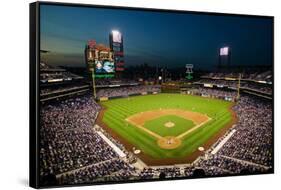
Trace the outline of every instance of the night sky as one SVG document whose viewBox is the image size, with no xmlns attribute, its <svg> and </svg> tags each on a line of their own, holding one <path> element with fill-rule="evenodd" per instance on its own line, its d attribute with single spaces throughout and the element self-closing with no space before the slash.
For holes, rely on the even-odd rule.
<svg viewBox="0 0 281 190">
<path fill-rule="evenodd" d="M 88 40 L 95 39 L 98 43 L 102 43 L 109 46 L 109 33 L 113 30 L 118 30 L 123 34 L 125 62 L 126 66 L 141 64 L 145 63 L 152 65 L 166 66 L 170 68 L 175 67 L 182 67 L 186 64 L 194 64 L 194 68 L 207 69 L 214 68 L 218 62 L 218 56 L 219 48 L 223 46 L 230 46 L 232 51 L 231 60 L 231 65 L 268 65 L 272 64 L 272 19 L 268 18 L 224 16 L 209 15 L 157 12 L 95 8 L 58 6 L 48 5 L 41 5 L 41 29 L 41 49 L 51 51 L 41 59 L 51 65 L 62 66 L 70 66 L 81 67 L 85 66 L 84 57 L 84 49 Z"/>
</svg>

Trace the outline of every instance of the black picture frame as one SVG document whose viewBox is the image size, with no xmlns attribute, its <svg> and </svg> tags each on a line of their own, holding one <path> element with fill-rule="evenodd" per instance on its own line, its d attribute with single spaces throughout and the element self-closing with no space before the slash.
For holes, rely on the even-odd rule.
<svg viewBox="0 0 281 190">
<path fill-rule="evenodd" d="M 249 175 L 270 174 L 274 174 L 274 102 L 274 17 L 272 16 L 238 14 L 234 14 L 210 12 L 202 12 L 182 10 L 173 10 L 150 8 L 142 8 L 118 6 L 109 6 L 85 4 L 68 3 L 50 2 L 39 2 L 29 3 L 29 34 L 30 44 L 29 48 L 30 56 L 29 54 L 30 62 L 29 69 L 30 73 L 29 78 L 29 124 L 30 122 L 29 129 L 29 185 L 34 188 L 64 187 L 73 186 L 95 185 L 102 184 L 128 183 L 139 182 L 159 181 L 166 180 L 180 180 L 185 179 L 218 177 L 237 176 Z M 264 18 L 272 20 L 272 46 L 272 80 L 272 138 L 272 168 L 268 171 L 264 173 L 244 173 L 227 175 L 217 176 L 203 176 L 199 174 L 192 177 L 186 177 L 167 179 L 169 178 L 150 179 L 131 181 L 133 180 L 116 182 L 117 181 L 102 182 L 88 183 L 73 185 L 57 185 L 56 183 L 43 185 L 39 183 L 39 155 L 40 149 L 39 145 L 40 137 L 39 131 L 40 125 L 40 86 L 39 82 L 40 78 L 40 70 L 39 66 L 40 60 L 40 5 L 52 5 L 70 7 L 77 7 L 100 8 L 105 9 L 128 10 L 134 10 L 147 12 L 162 12 L 190 14 L 225 16 L 252 18 Z"/>
</svg>

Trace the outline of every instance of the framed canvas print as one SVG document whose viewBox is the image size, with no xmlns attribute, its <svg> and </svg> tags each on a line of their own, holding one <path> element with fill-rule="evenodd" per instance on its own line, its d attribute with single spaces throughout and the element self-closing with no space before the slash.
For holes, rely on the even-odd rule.
<svg viewBox="0 0 281 190">
<path fill-rule="evenodd" d="M 273 27 L 275 18 L 269 16 L 243 15 L 170 10 L 43 2 L 30 3 L 30 186 L 36 188 L 166 180 L 227 176 L 265 174 L 274 173 L 273 115 L 274 85 Z"/>
</svg>

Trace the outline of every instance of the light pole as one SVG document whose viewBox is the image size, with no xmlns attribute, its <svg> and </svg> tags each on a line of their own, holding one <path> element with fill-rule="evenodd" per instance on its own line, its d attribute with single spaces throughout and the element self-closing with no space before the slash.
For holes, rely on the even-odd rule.
<svg viewBox="0 0 281 190">
<path fill-rule="evenodd" d="M 93 87 L 93 91 L 94 99 L 96 99 L 96 91 L 95 78 L 95 70 L 93 67 L 92 72 L 92 79 Z"/>
</svg>

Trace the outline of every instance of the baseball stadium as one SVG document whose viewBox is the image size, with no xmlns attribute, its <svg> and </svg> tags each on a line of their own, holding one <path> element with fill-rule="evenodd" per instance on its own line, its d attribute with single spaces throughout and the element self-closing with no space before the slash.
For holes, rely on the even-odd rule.
<svg viewBox="0 0 281 190">
<path fill-rule="evenodd" d="M 273 76 L 272 57 L 254 54 L 262 64 L 248 63 L 243 64 L 236 46 L 222 45 L 215 49 L 202 50 L 199 54 L 209 51 L 212 69 L 204 67 L 208 62 L 200 63 L 201 57 L 192 57 L 169 64 L 165 62 L 165 51 L 160 48 L 156 51 L 152 48 L 141 51 L 141 55 L 131 55 L 132 49 L 126 47 L 126 42 L 130 47 L 130 34 L 126 40 L 126 27 L 121 30 L 111 30 L 104 34 L 109 42 L 100 40 L 99 36 L 93 31 L 92 38 L 83 40 L 79 59 L 83 64 L 74 66 L 69 63 L 78 58 L 66 53 L 62 57 L 51 45 L 53 40 L 49 41 L 48 34 L 41 37 L 42 46 L 40 52 L 40 182 L 42 186 L 83 184 L 111 182 L 119 182 L 223 176 L 273 173 Z M 250 25 L 241 30 L 249 38 L 249 33 L 255 26 Z M 255 61 L 250 52 L 245 59 Z M 258 34 L 262 40 L 264 33 Z M 43 31 L 46 24 L 42 21 Z M 268 26 L 265 18 L 265 26 Z"/>
</svg>

